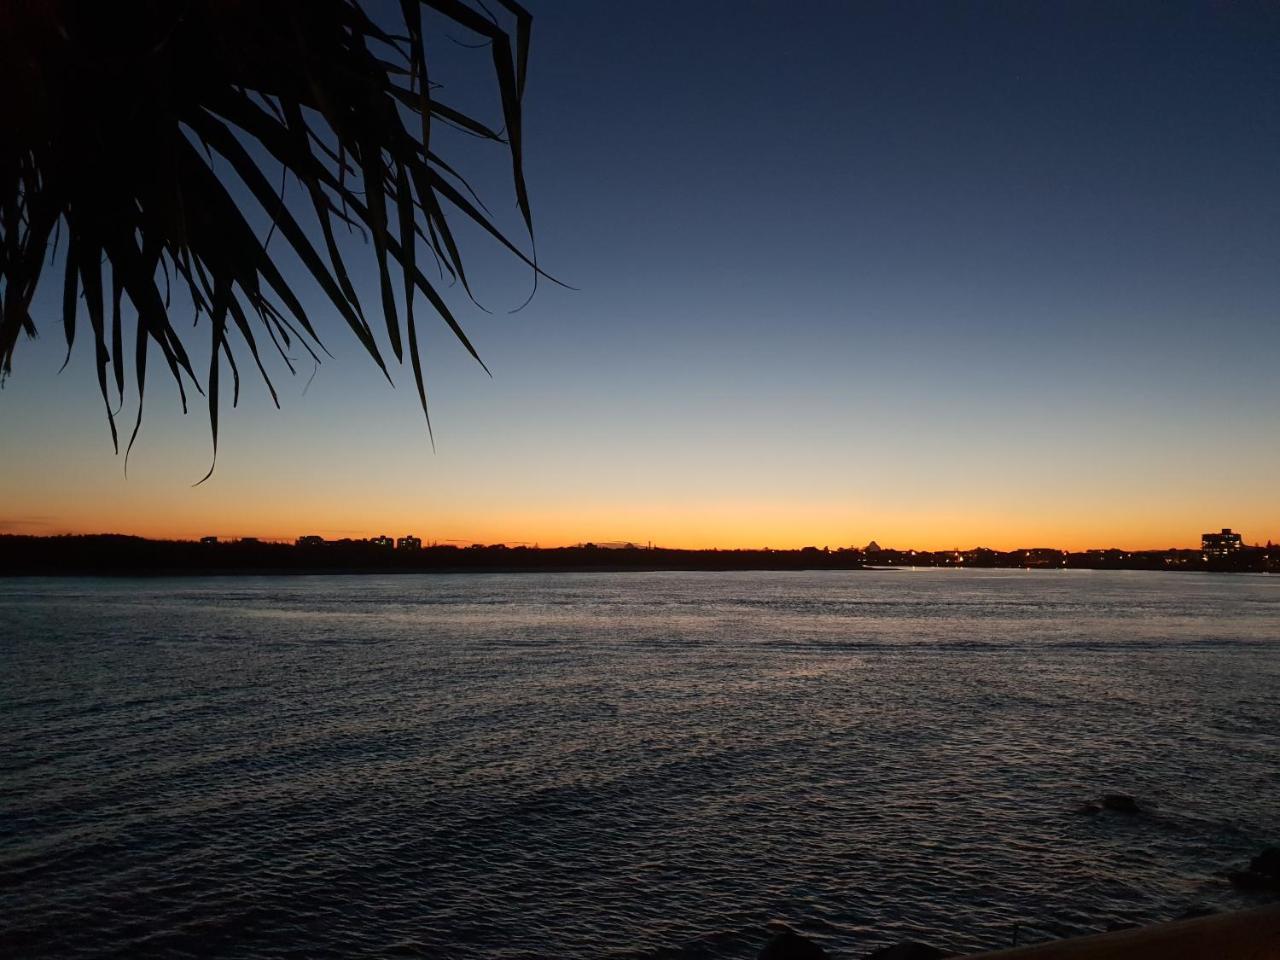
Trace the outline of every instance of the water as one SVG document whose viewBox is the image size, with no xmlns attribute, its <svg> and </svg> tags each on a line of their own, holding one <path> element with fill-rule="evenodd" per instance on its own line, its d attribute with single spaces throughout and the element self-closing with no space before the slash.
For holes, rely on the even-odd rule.
<svg viewBox="0 0 1280 960">
<path fill-rule="evenodd" d="M 1280 838 L 1280 578 L 1183 574 L 924 570 L 915 572 L 524 575 L 2 581 L 0 594 L 0 952 L 20 957 L 336 957 L 657 958 L 754 957 L 769 918 L 787 918 L 844 958 L 913 936 L 958 950 L 1007 946 L 1017 925 L 1023 942 L 1173 916 L 1192 906 L 1227 908 L 1255 904 L 1216 874 Z M 1150 814 L 1081 816 L 1075 808 L 1107 790 L 1134 793 Z"/>
</svg>

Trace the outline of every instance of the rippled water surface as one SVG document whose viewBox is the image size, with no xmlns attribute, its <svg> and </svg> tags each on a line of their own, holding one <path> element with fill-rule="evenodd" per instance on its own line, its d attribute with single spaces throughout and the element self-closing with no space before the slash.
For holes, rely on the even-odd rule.
<svg viewBox="0 0 1280 960">
<path fill-rule="evenodd" d="M 891 572 L 246 578 L 0 581 L 0 953 L 38 957 L 98 956 L 633 958 L 754 957 L 767 919 L 788 918 L 843 958 L 911 936 L 960 950 L 1007 946 L 1017 925 L 1025 941 L 1250 902 L 1215 874 L 1280 838 L 1280 578 L 1136 573 L 896 571 Z M 1079 804 L 1107 791 L 1132 792 L 1150 813 L 1079 815 Z"/>
</svg>

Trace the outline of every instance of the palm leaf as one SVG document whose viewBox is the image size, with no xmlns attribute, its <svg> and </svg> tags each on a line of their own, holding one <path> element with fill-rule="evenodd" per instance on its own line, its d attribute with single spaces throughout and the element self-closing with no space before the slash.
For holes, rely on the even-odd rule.
<svg viewBox="0 0 1280 960">
<path fill-rule="evenodd" d="M 379 23 L 359 0 L 187 0 L 179 5 L 156 0 L 0 0 L 0 315 L 0 377 L 9 372 L 22 335 L 38 330 L 31 309 L 38 282 L 57 256 L 62 256 L 61 326 L 70 357 L 82 311 L 89 320 L 97 382 L 115 445 L 115 413 L 127 390 L 123 299 L 136 325 L 132 378 L 139 408 L 129 446 L 140 428 L 148 351 L 158 349 L 185 405 L 187 385 L 206 395 L 216 463 L 220 368 L 225 359 L 234 377 L 233 406 L 240 393 L 235 351 L 247 349 L 277 405 L 278 398 L 260 350 L 263 331 L 291 371 L 290 348 L 297 341 L 317 359 L 325 350 L 295 282 L 278 267 L 266 245 L 277 236 L 380 369 L 388 370 L 353 283 L 348 261 L 334 228 L 356 229 L 371 242 L 385 335 L 397 362 L 408 356 L 424 415 L 428 405 L 413 301 L 420 295 L 478 361 L 480 357 L 445 300 L 422 272 L 419 246 L 474 300 L 450 216 L 474 223 L 532 268 L 535 279 L 542 274 L 532 250 L 532 216 L 523 172 L 522 111 L 532 18 L 518 3 L 500 0 L 503 24 L 478 0 L 399 0 L 396 24 Z M 442 101 L 432 77 L 428 39 L 460 28 L 491 48 L 491 83 L 502 119 L 497 125 Z M 500 229 L 465 178 L 442 154 L 436 123 L 491 142 L 509 154 L 511 185 L 522 224 L 523 242 Z M 211 337 L 208 373 L 199 378 L 172 313 L 174 286 L 182 290 Z M 289 179 L 302 187 L 292 204 L 284 199 Z M 299 201 L 319 231 L 300 220 Z M 52 250 L 63 231 L 68 241 L 55 256 Z"/>
</svg>

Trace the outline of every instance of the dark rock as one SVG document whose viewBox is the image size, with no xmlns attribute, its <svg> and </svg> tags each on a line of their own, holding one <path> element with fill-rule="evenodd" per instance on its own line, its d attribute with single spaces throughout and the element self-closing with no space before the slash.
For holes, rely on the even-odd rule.
<svg viewBox="0 0 1280 960">
<path fill-rule="evenodd" d="M 939 949 L 919 942 L 909 941 L 878 949 L 868 956 L 867 960 L 938 960 L 949 955 Z"/>
<path fill-rule="evenodd" d="M 1248 891 L 1280 890 L 1280 877 L 1272 877 L 1251 869 L 1229 871 L 1226 875 L 1231 884 L 1238 889 Z"/>
<path fill-rule="evenodd" d="M 1133 796 L 1122 794 L 1107 794 L 1102 799 L 1102 807 L 1107 810 L 1129 814 L 1137 814 L 1142 810 Z"/>
<path fill-rule="evenodd" d="M 776 922 L 769 924 L 769 928 L 775 931 L 773 936 L 758 955 L 758 960 L 830 960 L 829 954 L 815 943 L 785 924 Z"/>
<path fill-rule="evenodd" d="M 1280 847 L 1270 847 L 1265 849 L 1251 860 L 1249 867 L 1250 871 L 1269 877 L 1280 880 Z"/>
</svg>

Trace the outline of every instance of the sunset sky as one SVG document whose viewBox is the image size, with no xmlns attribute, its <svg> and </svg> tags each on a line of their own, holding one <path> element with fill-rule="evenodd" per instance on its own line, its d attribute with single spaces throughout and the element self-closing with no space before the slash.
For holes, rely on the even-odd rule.
<svg viewBox="0 0 1280 960">
<path fill-rule="evenodd" d="M 224 409 L 217 470 L 203 486 L 211 449 L 203 406 L 183 417 L 158 361 L 151 370 L 144 427 L 125 476 L 98 398 L 89 336 L 82 336 L 64 373 L 56 272 L 41 287 L 41 340 L 21 344 L 0 398 L 0 533 L 120 532 L 169 537 L 415 534 L 429 540 L 508 542 L 650 541 L 667 546 L 844 546 L 1138 548 L 1195 545 L 1202 531 L 1232 525 L 1250 542 L 1280 539 L 1280 7 L 1261 3 L 615 3 L 526 0 L 536 17 L 526 107 L 527 162 L 541 262 L 576 291 L 545 284 L 523 311 L 529 275 L 489 244 L 471 248 L 487 314 L 455 305 L 494 377 L 488 378 L 438 323 L 429 324 L 427 369 L 437 450 L 432 451 L 407 367 L 391 388 L 315 296 L 315 319 L 336 359 L 292 378 L 280 369 L 281 411 L 248 371 L 239 409 Z M 355 279 L 375 306 L 378 285 L 366 259 Z M 479 57 L 473 76 L 486 85 L 485 52 L 457 48 L 452 58 Z"/>
</svg>

